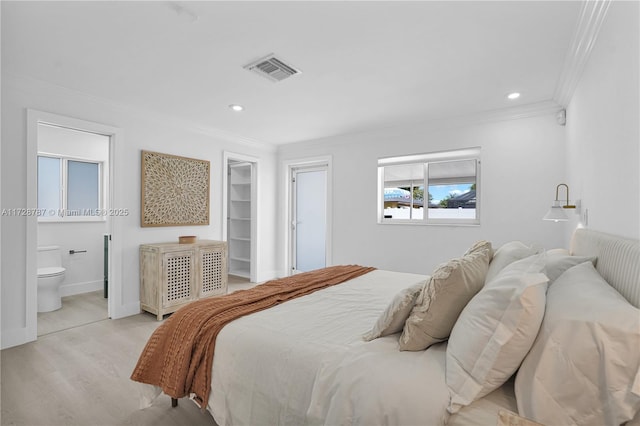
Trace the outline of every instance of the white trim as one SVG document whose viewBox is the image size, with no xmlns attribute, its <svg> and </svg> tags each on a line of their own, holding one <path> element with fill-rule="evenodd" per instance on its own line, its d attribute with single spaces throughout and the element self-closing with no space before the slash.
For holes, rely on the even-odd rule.
<svg viewBox="0 0 640 426">
<path fill-rule="evenodd" d="M 1 345 L 2 349 L 5 349 L 24 344 L 25 343 L 36 340 L 36 337 L 33 337 L 30 332 L 27 328 L 17 328 L 19 329 L 2 330 L 1 341 Z"/>
<path fill-rule="evenodd" d="M 184 130 L 211 137 L 224 141 L 240 144 L 254 148 L 275 152 L 277 147 L 270 143 L 263 141 L 241 136 L 230 132 L 215 128 L 201 125 L 192 121 L 183 119 L 153 111 L 143 109 L 106 98 L 90 94 L 69 87 L 33 77 L 3 72 L 3 82 L 5 78 L 11 79 L 16 84 L 19 89 L 27 89 L 31 91 L 34 87 L 38 88 L 43 86 L 61 89 L 92 102 L 96 103 L 124 112 L 129 115 L 131 115 L 166 125 L 169 124 L 184 131 Z"/>
<path fill-rule="evenodd" d="M 60 286 L 60 293 L 61 297 L 69 296 L 74 295 L 81 294 L 94 291 L 102 290 L 104 282 L 101 280 L 94 280 L 96 281 L 83 282 L 68 284 Z"/>
<path fill-rule="evenodd" d="M 141 302 L 137 301 L 132 303 L 127 304 L 123 304 L 117 305 L 117 310 L 111 314 L 110 313 L 110 318 L 114 319 L 127 317 L 141 313 L 140 303 Z"/>
<path fill-rule="evenodd" d="M 108 290 L 109 294 L 108 303 L 108 313 L 110 318 L 115 319 L 126 317 L 140 312 L 140 308 L 139 301 L 135 302 L 136 310 L 131 310 L 128 305 L 125 305 L 122 297 L 123 280 L 122 271 L 122 239 L 124 234 L 122 230 L 124 217 L 114 216 L 110 218 L 110 223 L 108 233 L 112 236 L 109 240 L 109 259 L 110 263 L 108 273 Z M 124 183 L 121 174 L 116 173 L 116 166 L 120 160 L 121 156 L 122 148 L 124 144 L 124 131 L 118 128 L 109 127 L 111 132 L 110 137 L 109 176 L 110 182 L 107 206 L 111 209 L 118 209 L 123 208 L 124 190 Z"/>
<path fill-rule="evenodd" d="M 26 217 L 25 262 L 25 340 L 20 343 L 25 343 L 37 339 L 37 225 L 38 227 L 37 217 L 30 217 Z M 25 180 L 26 184 L 26 209 L 37 209 L 37 143 L 38 123 L 42 117 L 38 111 L 27 109 L 27 116 L 26 172 Z"/>
<path fill-rule="evenodd" d="M 271 270 L 269 271 L 262 271 L 261 273 L 259 282 L 261 283 L 275 279 L 279 278 L 280 276 L 276 270 Z"/>
<path fill-rule="evenodd" d="M 579 18 L 574 35 L 567 53 L 563 69 L 555 90 L 553 99 L 560 105 L 565 108 L 568 106 L 588 61 L 611 2 L 611 0 L 582 1 Z"/>
<path fill-rule="evenodd" d="M 60 126 L 104 135 L 110 137 L 110 149 L 109 174 L 111 181 L 109 187 L 109 200 L 108 204 L 110 208 L 117 208 L 121 205 L 119 202 L 122 196 L 122 183 L 118 181 L 118 175 L 114 170 L 118 160 L 119 147 L 123 142 L 123 131 L 118 128 L 93 122 L 31 109 L 27 109 L 27 154 L 26 163 L 27 208 L 37 208 L 37 142 L 38 124 L 42 123 Z M 26 326 L 27 341 L 36 340 L 37 336 L 37 221 L 37 217 L 26 217 L 26 224 Z M 120 318 L 131 314 L 126 312 L 130 309 L 124 307 L 122 299 L 122 272 L 121 267 L 122 249 L 120 240 L 122 218 L 116 216 L 108 218 L 108 233 L 112 235 L 109 253 L 109 289 L 108 314 L 110 318 Z"/>
<path fill-rule="evenodd" d="M 332 255 L 332 225 L 333 199 L 332 156 L 324 156 L 287 160 L 283 161 L 283 165 L 282 169 L 284 175 L 282 181 L 285 192 L 285 211 L 283 227 L 284 233 L 284 249 L 283 258 L 284 276 L 290 276 L 292 272 L 291 266 L 292 246 L 291 221 L 292 223 L 292 195 L 290 178 L 292 174 L 293 169 L 303 167 L 326 166 L 327 175 L 326 234 L 326 266 L 330 266 L 333 264 Z"/>
<path fill-rule="evenodd" d="M 324 148 L 329 148 L 333 146 L 344 146 L 355 142 L 345 141 L 346 136 L 358 135 L 362 136 L 369 135 L 379 136 L 395 130 L 393 129 L 411 127 L 422 128 L 426 131 L 461 128 L 490 123 L 551 115 L 555 115 L 564 108 L 553 100 L 545 100 L 545 101 L 474 113 L 462 115 L 415 122 L 402 125 L 394 125 L 363 131 L 339 134 L 337 138 L 332 136 L 282 144 L 278 146 L 288 146 L 293 145 L 311 147 L 320 146 Z"/>
<path fill-rule="evenodd" d="M 223 155 L 222 201 L 222 239 L 227 242 L 228 236 L 227 231 L 228 223 L 228 169 L 230 160 L 240 161 L 244 161 L 252 164 L 251 177 L 251 249 L 250 274 L 249 278 L 251 282 L 258 282 L 259 258 L 258 245 L 258 223 L 260 216 L 260 203 L 258 199 L 259 195 L 258 186 L 259 158 L 243 154 L 236 153 L 224 150 Z"/>
<path fill-rule="evenodd" d="M 544 101 L 505 108 L 471 114 L 461 117 L 451 119 L 455 127 L 460 127 L 478 124 L 511 120 L 522 119 L 550 115 L 555 115 L 558 111 L 562 109 L 555 101 L 551 100 Z"/>
<path fill-rule="evenodd" d="M 2 331 L 2 303 L 0 303 L 0 334 L 4 334 Z M 0 290 L 2 287 L 2 262 L 0 262 Z M 0 337 L 0 348 L 4 348 L 4 345 L 2 341 L 2 337 Z M 2 99 L 2 84 L 0 84 L 0 99 Z M 2 124 L 1 113 L 0 116 L 0 129 L 2 129 Z M 2 226 L 0 224 L 0 241 L 2 241 L 1 230 Z M 1 152 L 2 150 L 0 145 L 0 165 L 1 163 L 1 159 L 2 157 Z M 1 244 L 0 245 L 0 259 L 2 259 Z M 2 60 L 0 54 L 0 70 L 2 69 L 1 64 Z M 0 23 L 1 21 L 1 8 L 0 6 Z M 0 191 L 0 200 L 2 200 L 1 193 L 1 188 Z M 0 37 L 0 46 L 1 44 L 1 35 Z"/>
<path fill-rule="evenodd" d="M 481 147 L 471 147 L 467 148 L 453 150 L 432 152 L 428 153 L 412 154 L 399 156 L 378 158 L 378 166 L 383 166 L 409 164 L 427 162 L 436 162 L 460 160 L 480 157 Z"/>
<path fill-rule="evenodd" d="M 481 202 L 480 198 L 481 184 L 481 147 L 471 147 L 462 149 L 447 151 L 440 151 L 429 153 L 413 154 L 382 158 L 378 158 L 378 174 L 377 223 L 383 225 L 399 225 L 474 226 L 480 226 Z M 474 219 L 440 218 L 429 218 L 429 204 L 428 196 L 425 203 L 423 199 L 423 219 L 402 219 L 384 218 L 384 196 L 386 183 L 391 181 L 385 181 L 384 168 L 389 166 L 406 165 L 424 163 L 423 182 L 426 196 L 429 192 L 429 163 L 475 160 L 475 168 L 476 172 L 473 181 L 476 186 L 476 214 Z"/>
</svg>

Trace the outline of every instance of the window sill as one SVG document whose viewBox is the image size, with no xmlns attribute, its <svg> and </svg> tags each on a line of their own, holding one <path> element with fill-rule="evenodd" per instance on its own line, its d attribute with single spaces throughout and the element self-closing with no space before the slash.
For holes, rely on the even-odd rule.
<svg viewBox="0 0 640 426">
<path fill-rule="evenodd" d="M 439 222 L 412 221 L 406 220 L 391 220 L 387 219 L 387 220 L 378 221 L 378 224 L 383 225 L 398 225 L 421 226 L 438 226 L 461 227 L 476 227 L 480 226 L 480 221 L 460 222 Z"/>
</svg>

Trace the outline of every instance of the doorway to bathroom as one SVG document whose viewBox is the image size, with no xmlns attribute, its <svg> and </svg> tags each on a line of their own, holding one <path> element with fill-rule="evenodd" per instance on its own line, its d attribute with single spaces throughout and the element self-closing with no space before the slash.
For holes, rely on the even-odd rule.
<svg viewBox="0 0 640 426">
<path fill-rule="evenodd" d="M 37 120 L 37 158 L 36 162 L 37 202 L 36 251 L 37 289 L 35 293 L 37 310 L 37 336 L 79 326 L 109 318 L 109 272 L 111 268 L 111 251 L 112 219 L 115 212 L 112 202 L 112 135 L 89 123 L 61 117 L 52 116 L 53 120 Z M 59 279 L 52 279 L 52 269 Z"/>
</svg>

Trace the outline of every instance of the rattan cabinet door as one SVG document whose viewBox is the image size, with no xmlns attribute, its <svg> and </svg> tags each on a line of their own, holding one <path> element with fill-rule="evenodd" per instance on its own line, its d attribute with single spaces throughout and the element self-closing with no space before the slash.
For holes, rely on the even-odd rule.
<svg viewBox="0 0 640 426">
<path fill-rule="evenodd" d="M 199 291 L 199 297 L 203 298 L 216 295 L 226 294 L 227 290 L 227 261 L 226 244 L 222 243 L 208 246 L 201 246 L 199 249 L 199 255 L 198 259 L 200 264 L 197 270 L 202 276 L 197 280 L 200 286 Z"/>
<path fill-rule="evenodd" d="M 182 304 L 197 299 L 197 294 L 195 286 L 195 250 L 185 250 L 181 251 L 167 252 L 163 254 L 163 278 L 162 303 L 164 308 Z"/>
</svg>

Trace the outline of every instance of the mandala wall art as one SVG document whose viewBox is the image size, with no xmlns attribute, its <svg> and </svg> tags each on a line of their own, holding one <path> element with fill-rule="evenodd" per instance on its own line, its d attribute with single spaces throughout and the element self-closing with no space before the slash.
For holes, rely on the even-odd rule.
<svg viewBox="0 0 640 426">
<path fill-rule="evenodd" d="M 142 150 L 141 163 L 141 227 L 209 225 L 209 217 L 210 161 L 201 160 Z"/>
</svg>

